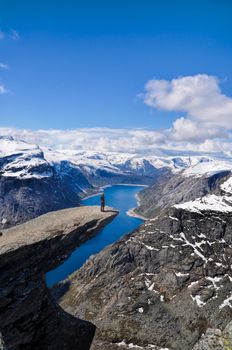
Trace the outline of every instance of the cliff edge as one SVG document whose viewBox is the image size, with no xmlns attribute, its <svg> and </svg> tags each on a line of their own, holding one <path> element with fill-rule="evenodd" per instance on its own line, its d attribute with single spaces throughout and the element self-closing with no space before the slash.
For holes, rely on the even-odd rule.
<svg viewBox="0 0 232 350">
<path fill-rule="evenodd" d="M 118 213 L 111 208 L 107 207 L 105 212 L 101 212 L 97 206 L 74 208 L 51 212 L 12 228 L 1 231 L 0 242 L 0 332 L 2 336 L 2 340 L 7 350 L 30 349 L 38 350 L 47 349 L 70 349 L 85 350 L 89 349 L 96 328 L 92 323 L 84 321 L 70 315 L 55 303 L 45 283 L 45 273 L 62 263 L 75 248 L 98 232 L 103 226 L 112 220 Z"/>
</svg>

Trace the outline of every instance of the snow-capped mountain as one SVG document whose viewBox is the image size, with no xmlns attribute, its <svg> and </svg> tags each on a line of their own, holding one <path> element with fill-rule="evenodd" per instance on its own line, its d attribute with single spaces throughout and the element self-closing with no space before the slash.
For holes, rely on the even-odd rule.
<svg viewBox="0 0 232 350">
<path fill-rule="evenodd" d="M 174 207 L 178 209 L 184 209 L 193 212 L 201 213 L 205 211 L 217 212 L 230 213 L 232 212 L 232 176 L 226 179 L 228 180 L 223 181 L 219 187 L 220 192 L 216 194 L 209 194 L 200 198 L 197 198 L 191 201 L 190 201 L 175 205 Z"/>
<path fill-rule="evenodd" d="M 232 158 L 225 157 L 199 156 L 143 156 L 136 154 L 113 152 L 77 151 L 71 150 L 54 150 L 25 142 L 21 140 L 16 140 L 11 137 L 0 137 L 0 164 L 1 175 L 7 177 L 15 177 L 23 179 L 32 178 L 40 178 L 53 176 L 52 168 L 57 167 L 63 162 L 67 162 L 78 168 L 85 176 L 90 178 L 93 182 L 102 176 L 107 175 L 107 177 L 114 176 L 127 176 L 136 175 L 144 177 L 154 176 L 159 169 L 167 169 L 174 173 L 178 173 L 182 172 L 183 177 L 193 176 L 197 177 L 203 174 L 211 175 L 214 173 L 232 169 Z"/>
<path fill-rule="evenodd" d="M 196 177 L 201 177 L 202 175 L 211 176 L 215 174 L 219 173 L 223 171 L 230 171 L 232 168 L 232 158 L 225 157 L 225 158 L 219 157 L 221 158 L 213 157 L 207 157 L 203 156 L 201 157 L 195 156 L 197 157 L 191 157 L 190 159 L 190 163 L 187 169 L 183 171 L 183 176 L 187 177 L 191 176 Z"/>
<path fill-rule="evenodd" d="M 143 156 L 136 154 L 112 152 L 107 152 L 79 151 L 80 152 L 67 150 L 59 151 L 53 151 L 50 149 L 43 148 L 46 159 L 51 163 L 56 163 L 62 160 L 67 160 L 79 166 L 87 174 L 96 175 L 99 169 L 114 174 L 128 174 L 153 175 L 156 170 L 166 168 L 175 173 L 183 172 L 183 176 L 200 176 L 204 174 L 212 175 L 214 173 L 232 169 L 232 158 L 223 157 L 225 158 L 208 156 Z"/>
<path fill-rule="evenodd" d="M 181 160 L 181 164 L 174 158 L 145 156 L 143 157 L 136 154 L 132 154 L 112 152 L 101 152 L 103 153 L 87 151 L 71 151 L 67 150 L 63 151 L 54 151 L 50 149 L 43 148 L 46 160 L 55 166 L 61 161 L 66 160 L 78 167 L 81 171 L 92 184 L 99 185 L 104 185 L 114 183 L 138 183 L 149 184 L 154 181 L 154 177 L 160 174 L 164 169 L 168 170 L 177 171 L 188 166 L 188 160 Z"/>
<path fill-rule="evenodd" d="M 44 155 L 41 149 L 36 145 L 29 144 L 21 140 L 17 141 L 10 137 L 0 137 L 0 175 L 7 177 L 14 177 L 23 179 L 36 178 L 40 179 L 50 177 L 53 175 L 52 169 L 49 163 L 45 160 Z"/>
<path fill-rule="evenodd" d="M 51 210 L 77 205 L 82 196 L 98 191 L 99 186 L 117 183 L 136 183 L 151 185 L 161 179 L 166 183 L 166 177 L 176 177 L 186 178 L 188 183 L 192 183 L 192 178 L 211 177 L 215 174 L 232 170 L 232 159 L 227 157 L 197 156 L 143 156 L 135 154 L 112 152 L 101 152 L 66 150 L 53 150 L 46 147 L 42 147 L 9 137 L 0 137 L 0 221 L 6 221 L 11 225 Z"/>
<path fill-rule="evenodd" d="M 16 140 L 10 137 L 0 138 L 0 227 L 7 227 L 24 221 L 50 211 L 78 205 L 81 194 L 92 189 L 92 186 L 77 166 L 69 162 L 62 160 L 56 166 L 45 159 L 44 153 L 40 147 Z"/>
</svg>

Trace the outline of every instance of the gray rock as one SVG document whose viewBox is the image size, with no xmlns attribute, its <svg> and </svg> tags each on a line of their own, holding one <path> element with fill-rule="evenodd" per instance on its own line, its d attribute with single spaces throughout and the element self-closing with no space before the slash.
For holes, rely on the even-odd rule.
<svg viewBox="0 0 232 350">
<path fill-rule="evenodd" d="M 230 322 L 225 328 L 223 332 L 219 329 L 207 329 L 206 332 L 197 343 L 194 347 L 193 350 L 230 350 L 232 347 L 232 322 Z"/>
<path fill-rule="evenodd" d="M 67 162 L 60 162 L 59 168 L 46 163 L 40 169 L 36 169 L 37 172 L 49 172 L 51 175 L 47 178 L 36 178 L 22 179 L 15 177 L 10 177 L 0 176 L 0 228 L 7 228 L 34 218 L 47 212 L 77 206 L 84 189 L 90 191 L 92 190 L 92 186 L 78 168 Z"/>
<path fill-rule="evenodd" d="M 179 174 L 174 175 L 167 172 L 158 178 L 153 185 L 145 189 L 139 193 L 140 205 L 135 211 L 137 213 L 149 218 L 151 218 L 160 213 L 161 211 L 171 207 L 172 205 L 188 201 L 205 195 L 210 192 L 218 193 L 219 184 L 229 176 L 230 172 L 228 171 L 222 171 L 222 172 L 210 176 L 194 177 L 186 177 Z"/>
<path fill-rule="evenodd" d="M 67 349 L 88 350 L 90 346 L 96 327 L 91 323 L 72 316 L 61 309 L 54 301 L 45 283 L 44 274 L 58 265 L 72 252 L 74 248 L 97 233 L 102 227 L 116 216 L 117 212 L 108 207 L 106 212 L 100 212 L 99 207 L 80 207 L 49 213 L 28 222 L 3 231 L 3 235 L 0 238 L 0 323 L 2 338 L 7 349 L 16 350 L 22 349 L 27 350 L 40 350 L 45 349 L 52 350 Z M 68 283 L 65 288 L 69 288 Z"/>
<path fill-rule="evenodd" d="M 0 350 L 5 350 L 5 347 L 1 332 L 0 333 Z"/>
<path fill-rule="evenodd" d="M 149 344 L 162 348 L 177 350 L 183 349 L 188 350 L 192 349 L 208 328 L 223 330 L 232 318 L 232 304 L 230 300 L 232 285 L 232 248 L 231 244 L 232 214 L 215 212 L 196 213 L 178 209 L 170 209 L 154 219 L 146 221 L 141 227 L 88 260 L 83 267 L 53 289 L 52 293 L 62 308 L 74 315 L 78 315 L 96 325 L 97 331 L 94 341 L 93 349 L 99 349 L 101 344 L 105 344 L 103 349 L 115 349 L 115 344 L 123 341 L 127 344 L 131 343 L 146 349 Z M 62 288 L 68 283 L 70 287 L 64 292 Z"/>
<path fill-rule="evenodd" d="M 221 331 L 218 329 L 207 329 L 206 333 L 198 343 L 194 346 L 193 350 L 224 350 L 223 342 L 221 336 Z"/>
</svg>

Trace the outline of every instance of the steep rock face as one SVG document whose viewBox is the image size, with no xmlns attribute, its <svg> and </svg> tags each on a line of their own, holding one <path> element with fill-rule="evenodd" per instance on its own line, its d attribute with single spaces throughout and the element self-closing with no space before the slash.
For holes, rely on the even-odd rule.
<svg viewBox="0 0 232 350">
<path fill-rule="evenodd" d="M 119 346 L 126 349 L 135 346 L 139 346 L 143 349 L 156 349 L 165 348 L 178 350 L 183 349 L 188 350 L 192 349 L 209 327 L 223 330 L 232 318 L 232 273 L 231 269 L 232 259 L 232 212 L 212 210 L 191 211 L 180 208 L 173 208 L 156 218 L 149 220 L 137 230 L 88 260 L 86 264 L 68 279 L 53 289 L 53 294 L 65 310 L 92 322 L 97 326 L 97 332 L 91 350 L 115 349 Z"/>
<path fill-rule="evenodd" d="M 66 349 L 87 350 L 90 346 L 95 330 L 95 326 L 89 322 L 83 321 L 64 312 L 53 300 L 45 283 L 44 274 L 58 265 L 71 253 L 73 249 L 89 238 L 115 217 L 118 213 L 107 207 L 108 212 L 101 213 L 98 207 L 81 207 L 48 213 L 24 224 L 2 231 L 0 238 L 0 330 L 2 336 L 1 343 L 9 350 L 29 349 L 42 350 L 49 349 L 53 350 Z"/>
<path fill-rule="evenodd" d="M 173 174 L 167 173 L 163 176 L 160 176 L 154 184 L 140 192 L 139 194 L 140 206 L 134 211 L 146 217 L 151 218 L 160 213 L 161 211 L 166 209 L 177 203 L 182 203 L 205 195 L 213 192 L 218 193 L 220 183 L 226 179 L 230 175 L 230 171 L 223 171 L 218 173 L 210 175 L 204 174 L 197 177 L 191 176 L 186 177 L 184 174 Z"/>
<path fill-rule="evenodd" d="M 6 228 L 33 218 L 50 211 L 76 206 L 78 204 L 80 197 L 85 191 L 92 190 L 93 186 L 88 181 L 79 168 L 73 164 L 64 160 L 55 165 L 47 161 L 44 153 L 40 147 L 20 140 L 15 140 L 11 137 L 0 137 L 0 228 Z"/>
<path fill-rule="evenodd" d="M 37 178 L 33 176 L 28 178 L 24 178 L 0 176 L 0 228 L 6 228 L 33 218 L 53 210 L 57 210 L 69 207 L 75 207 L 79 202 L 81 193 L 87 189 L 91 190 L 92 186 L 79 170 L 79 169 L 65 162 L 61 162 L 58 169 L 46 164 L 46 169 L 49 169 L 50 176 Z"/>
</svg>

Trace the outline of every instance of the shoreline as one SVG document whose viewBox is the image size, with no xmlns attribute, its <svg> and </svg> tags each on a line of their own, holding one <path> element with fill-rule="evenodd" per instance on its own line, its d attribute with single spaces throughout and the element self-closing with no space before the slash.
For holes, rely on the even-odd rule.
<svg viewBox="0 0 232 350">
<path fill-rule="evenodd" d="M 127 186 L 142 187 L 149 187 L 149 185 L 141 184 L 135 184 L 127 183 L 129 184 L 125 183 L 121 184 L 120 183 L 118 184 L 113 184 L 110 186 Z"/>
<path fill-rule="evenodd" d="M 143 185 L 137 184 L 113 184 L 109 185 L 106 185 L 99 187 L 98 193 L 97 191 L 96 193 L 85 196 L 82 199 L 81 197 L 81 202 L 95 196 L 101 195 L 99 194 L 103 193 L 99 191 L 101 191 L 101 189 L 108 188 L 114 186 L 127 186 L 144 187 L 148 187 L 148 185 L 142 184 Z M 137 203 L 140 203 L 136 193 L 135 197 L 137 201 Z"/>
<path fill-rule="evenodd" d="M 136 213 L 135 210 L 135 209 L 139 207 L 141 202 L 139 198 L 139 192 L 135 194 L 135 196 L 137 203 L 137 207 L 132 208 L 127 211 L 126 214 L 129 216 L 133 217 L 138 218 L 144 221 L 148 220 L 148 218 L 147 218 L 142 215 Z"/>
<path fill-rule="evenodd" d="M 134 210 L 137 208 L 132 208 L 130 209 L 125 213 L 128 215 L 128 216 L 141 219 L 141 220 L 146 221 L 149 219 L 145 217 L 134 212 Z"/>
<path fill-rule="evenodd" d="M 97 192 L 97 193 L 89 195 L 86 196 L 81 199 L 80 203 L 85 200 L 89 199 L 90 198 L 101 194 L 101 192 Z"/>
<path fill-rule="evenodd" d="M 128 216 L 140 219 L 144 221 L 148 220 L 149 219 L 141 215 L 136 213 L 134 210 L 138 207 L 140 206 L 140 201 L 138 193 L 137 194 L 136 192 L 135 197 L 137 203 L 137 207 L 134 207 L 126 211 L 126 213 Z M 100 190 L 106 188 L 108 188 L 114 186 L 127 186 L 144 187 L 148 187 L 148 185 L 132 184 L 110 184 L 112 185 L 108 185 L 102 186 L 98 189 Z M 98 191 L 97 193 L 93 194 L 87 196 L 82 199 L 81 198 L 81 202 L 93 197 L 98 196 L 103 192 Z"/>
</svg>

